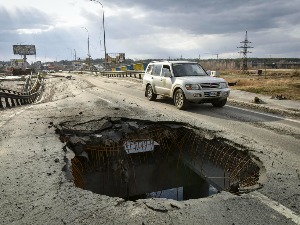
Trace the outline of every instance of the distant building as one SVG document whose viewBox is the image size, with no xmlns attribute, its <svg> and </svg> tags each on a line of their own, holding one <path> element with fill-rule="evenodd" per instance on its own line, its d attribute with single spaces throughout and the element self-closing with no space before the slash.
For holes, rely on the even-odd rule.
<svg viewBox="0 0 300 225">
<path fill-rule="evenodd" d="M 23 60 L 25 59 L 12 59 L 10 60 L 11 64 L 11 67 L 16 68 L 26 69 L 27 68 L 30 66 L 28 62 L 26 61 Z"/>
</svg>

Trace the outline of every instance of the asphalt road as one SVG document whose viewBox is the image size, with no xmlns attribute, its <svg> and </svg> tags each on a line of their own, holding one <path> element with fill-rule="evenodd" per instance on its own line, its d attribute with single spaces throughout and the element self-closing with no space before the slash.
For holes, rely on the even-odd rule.
<svg viewBox="0 0 300 225">
<path fill-rule="evenodd" d="M 221 109 L 213 107 L 209 104 L 196 105 L 185 111 L 177 110 L 170 99 L 159 98 L 154 103 L 147 100 L 139 82 L 129 79 L 96 77 L 87 75 L 76 75 L 70 80 L 61 77 L 47 79 L 45 92 L 40 102 L 34 105 L 2 110 L 0 124 L 0 208 L 0 224 L 300 224 L 300 121 L 229 105 Z M 135 202 L 99 195 L 75 187 L 62 169 L 66 163 L 66 154 L 63 150 L 64 145 L 55 133 L 54 125 L 64 121 L 72 120 L 83 121 L 106 117 L 124 117 L 156 121 L 172 121 L 188 123 L 202 130 L 208 130 L 216 136 L 221 137 L 249 149 L 262 162 L 267 174 L 261 189 L 239 196 L 224 191 L 211 197 L 177 202 L 161 199 L 139 200 Z"/>
</svg>

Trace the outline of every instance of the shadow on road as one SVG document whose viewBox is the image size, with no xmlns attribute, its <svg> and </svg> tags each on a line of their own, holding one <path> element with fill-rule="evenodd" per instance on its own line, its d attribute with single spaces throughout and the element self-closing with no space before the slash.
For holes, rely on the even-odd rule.
<svg viewBox="0 0 300 225">
<path fill-rule="evenodd" d="M 247 109 L 230 106 L 229 104 L 225 105 L 223 108 L 219 108 L 213 107 L 210 103 L 198 104 L 193 104 L 195 103 L 191 104 L 189 108 L 185 110 L 187 112 L 216 118 L 245 122 L 249 122 L 253 123 L 258 122 L 267 122 L 278 121 L 282 120 L 280 117 L 276 116 L 272 116 L 272 114 L 268 115 L 266 113 L 262 113 L 258 111 L 256 112 L 253 110 L 247 110 Z M 162 105 L 162 107 L 166 106 L 167 107 L 172 107 L 175 109 L 173 110 L 178 110 L 174 105 L 173 100 L 169 98 L 160 97 L 155 101 L 156 105 L 158 103 Z"/>
</svg>

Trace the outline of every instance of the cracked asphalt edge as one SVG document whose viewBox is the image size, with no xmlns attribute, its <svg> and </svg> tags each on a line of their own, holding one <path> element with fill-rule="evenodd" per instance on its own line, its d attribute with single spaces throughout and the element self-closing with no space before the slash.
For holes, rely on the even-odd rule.
<svg viewBox="0 0 300 225">
<path fill-rule="evenodd" d="M 295 118 L 300 118 L 300 109 L 299 111 L 295 111 L 295 109 L 287 110 L 289 109 L 283 109 L 272 107 L 270 107 L 265 104 L 260 104 L 242 101 L 232 99 L 228 99 L 227 104 L 233 106 L 237 106 L 249 109 L 259 110 L 267 113 L 271 113 L 282 116 L 289 116 Z"/>
</svg>

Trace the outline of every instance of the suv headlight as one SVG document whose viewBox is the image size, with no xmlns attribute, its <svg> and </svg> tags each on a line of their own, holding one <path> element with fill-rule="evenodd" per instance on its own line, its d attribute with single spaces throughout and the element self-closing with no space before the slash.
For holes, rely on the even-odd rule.
<svg viewBox="0 0 300 225">
<path fill-rule="evenodd" d="M 187 90 L 199 90 L 200 89 L 199 85 L 195 84 L 186 84 L 185 86 Z"/>
<path fill-rule="evenodd" d="M 219 84 L 219 88 L 221 89 L 228 88 L 228 86 L 227 82 L 222 82 L 220 83 Z"/>
</svg>

